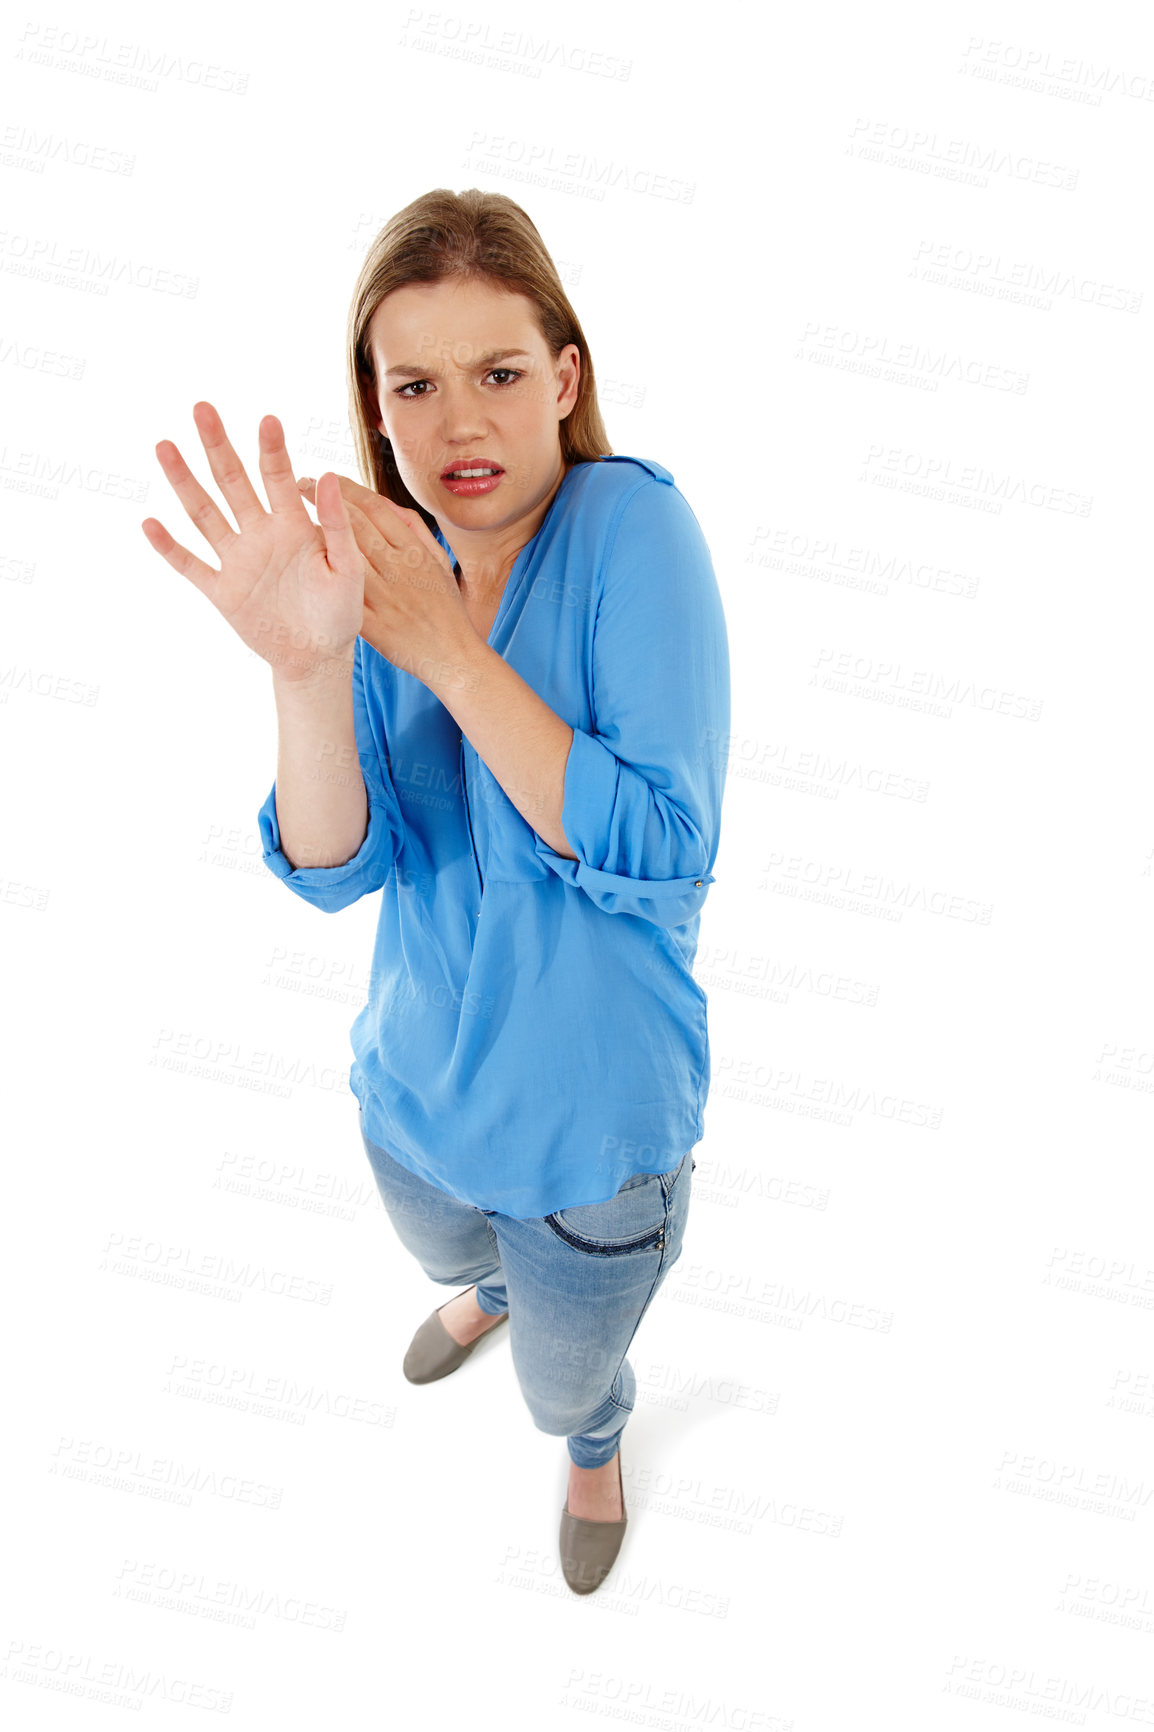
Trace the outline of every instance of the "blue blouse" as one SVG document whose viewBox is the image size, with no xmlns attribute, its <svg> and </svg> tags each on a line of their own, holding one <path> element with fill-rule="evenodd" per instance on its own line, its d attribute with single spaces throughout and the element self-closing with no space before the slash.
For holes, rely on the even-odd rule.
<svg viewBox="0 0 1154 1732">
<path fill-rule="evenodd" d="M 436 695 L 358 636 L 353 671 L 355 733 L 370 813 L 360 851 L 337 867 L 293 869 L 281 849 L 273 786 L 258 816 L 265 863 L 296 894 L 327 913 L 383 889 L 366 1005 L 352 1024 L 350 1088 L 360 1103 L 365 1134 L 416 1175 L 473 1206 L 524 1219 L 608 1199 L 634 1174 L 671 1171 L 701 1137 L 710 1073 L 706 994 L 691 975 L 701 915 L 717 853 L 730 721 L 729 653 L 721 596 L 703 531 L 668 470 L 652 461 L 618 455 L 576 464 L 566 472 L 535 535 L 517 554 L 487 641 L 575 731 L 564 773 L 563 829 L 577 860 L 555 853 L 524 819 Z"/>
</svg>

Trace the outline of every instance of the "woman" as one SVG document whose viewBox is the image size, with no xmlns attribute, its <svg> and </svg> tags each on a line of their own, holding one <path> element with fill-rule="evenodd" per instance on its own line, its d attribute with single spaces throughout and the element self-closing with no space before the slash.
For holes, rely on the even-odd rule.
<svg viewBox="0 0 1154 1732">
<path fill-rule="evenodd" d="M 414 1384 L 448 1375 L 504 1320 L 518 1380 L 535 1425 L 568 1441 L 569 1487 L 560 1530 L 561 1569 L 574 1592 L 593 1592 L 613 1566 L 626 1528 L 619 1446 L 637 1388 L 625 1351 L 681 1247 L 710 1071 L 705 995 L 691 977 L 700 917 L 717 853 L 729 719 L 729 655 L 720 594 L 698 520 L 660 463 L 610 454 L 586 341 L 536 227 L 502 195 L 434 190 L 395 215 L 373 243 L 356 285 L 347 329 L 351 424 L 365 486 L 331 473 L 295 484 L 278 420 L 260 422 L 260 468 L 272 510 L 266 513 L 209 404 L 193 409 L 211 469 L 240 526 L 235 531 L 166 440 L 156 453 L 182 504 L 222 561 L 219 573 L 178 545 L 154 518 L 142 525 L 152 546 L 205 594 L 272 669 L 279 728 L 276 778 L 258 817 L 267 866 L 295 893 L 329 913 L 383 890 L 368 1001 L 351 1028 L 361 1136 L 394 1231 L 436 1283 L 471 1285 L 420 1325 L 403 1366 Z"/>
</svg>

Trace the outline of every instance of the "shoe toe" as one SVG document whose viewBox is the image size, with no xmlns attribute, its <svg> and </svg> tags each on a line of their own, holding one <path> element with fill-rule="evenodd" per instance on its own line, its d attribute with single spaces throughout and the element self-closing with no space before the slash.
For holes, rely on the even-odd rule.
<svg viewBox="0 0 1154 1732">
<path fill-rule="evenodd" d="M 569 1588 L 577 1594 L 591 1594 L 602 1584 L 618 1556 L 627 1526 L 627 1517 L 611 1522 L 589 1520 L 572 1516 L 566 1503 L 562 1511 L 559 1538 L 559 1548 L 563 1576 Z"/>
<path fill-rule="evenodd" d="M 403 1371 L 406 1378 L 412 1383 L 427 1383 L 446 1375 L 457 1368 L 470 1351 L 472 1347 L 461 1347 L 449 1334 L 436 1311 L 420 1324 L 411 1342 L 403 1363 Z"/>
<path fill-rule="evenodd" d="M 502 1322 L 507 1322 L 508 1313 L 502 1314 L 498 1322 L 467 1345 L 458 1344 L 445 1327 L 438 1311 L 434 1311 L 420 1326 L 413 1337 L 403 1362 L 403 1372 L 409 1382 L 421 1384 L 437 1380 L 456 1370 L 472 1353 L 477 1345 L 489 1335 L 496 1332 Z"/>
</svg>

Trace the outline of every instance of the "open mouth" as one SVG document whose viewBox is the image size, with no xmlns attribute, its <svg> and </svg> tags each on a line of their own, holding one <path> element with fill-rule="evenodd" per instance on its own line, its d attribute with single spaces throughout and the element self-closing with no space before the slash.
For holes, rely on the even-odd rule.
<svg viewBox="0 0 1154 1732">
<path fill-rule="evenodd" d="M 441 472 L 440 484 L 448 492 L 457 497 L 478 497 L 492 493 L 499 487 L 505 472 L 502 466 L 478 458 L 455 463 Z"/>
</svg>

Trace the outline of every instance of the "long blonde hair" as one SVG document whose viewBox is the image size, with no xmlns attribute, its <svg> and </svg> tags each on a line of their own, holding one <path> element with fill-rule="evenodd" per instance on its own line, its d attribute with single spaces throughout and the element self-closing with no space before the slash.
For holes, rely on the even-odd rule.
<svg viewBox="0 0 1154 1732">
<path fill-rule="evenodd" d="M 579 350 L 580 364 L 577 399 L 572 410 L 559 424 L 562 459 L 568 465 L 613 455 L 598 405 L 592 358 L 580 325 L 537 228 L 523 209 L 505 195 L 470 189 L 458 194 L 440 187 L 421 196 L 390 218 L 371 244 L 356 281 L 347 324 L 347 361 L 351 432 L 363 483 L 400 505 L 418 510 L 431 530 L 436 520 L 413 498 L 398 471 L 389 441 L 378 431 L 370 409 L 371 395 L 377 388 L 374 361 L 367 342 L 369 323 L 386 294 L 406 284 L 435 282 L 443 279 L 488 280 L 524 294 L 535 306 L 539 331 L 554 358 L 570 342 Z"/>
</svg>

